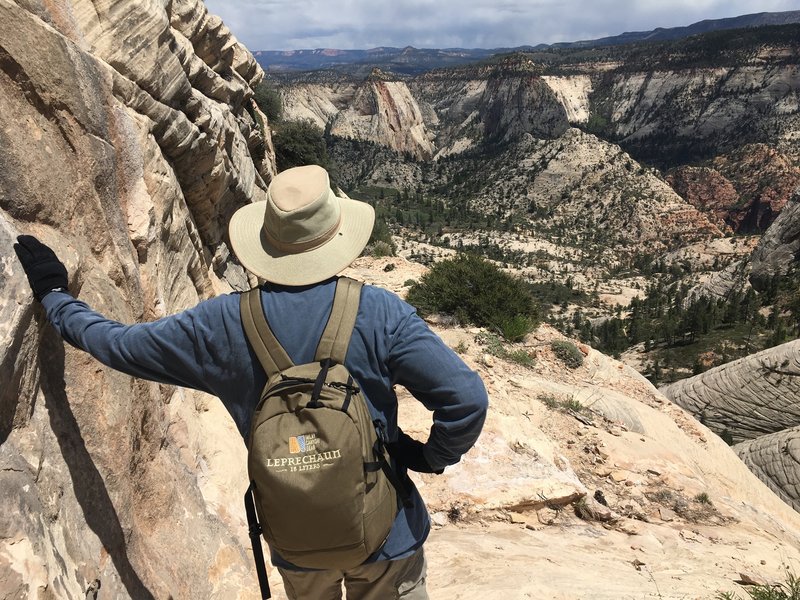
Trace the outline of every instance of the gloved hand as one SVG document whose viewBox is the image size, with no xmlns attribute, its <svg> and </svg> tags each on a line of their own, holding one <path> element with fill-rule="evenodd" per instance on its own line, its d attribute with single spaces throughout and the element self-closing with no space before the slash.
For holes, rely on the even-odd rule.
<svg viewBox="0 0 800 600">
<path fill-rule="evenodd" d="M 67 288 L 68 282 L 68 274 L 65 266 L 58 258 L 53 250 L 33 236 L 23 235 L 17 237 L 18 243 L 14 244 L 14 249 L 25 272 L 36 299 L 40 301 L 48 293 L 58 288 Z"/>
<path fill-rule="evenodd" d="M 402 466 L 408 469 L 416 472 L 442 474 L 444 469 L 435 470 L 424 457 L 423 450 L 424 444 L 421 442 L 410 437 L 400 429 L 397 442 L 387 444 L 391 456 Z"/>
</svg>

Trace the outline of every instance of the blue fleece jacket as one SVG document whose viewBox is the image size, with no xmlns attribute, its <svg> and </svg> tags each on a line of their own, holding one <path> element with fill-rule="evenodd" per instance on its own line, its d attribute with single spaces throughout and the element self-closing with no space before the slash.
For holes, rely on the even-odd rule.
<svg viewBox="0 0 800 600">
<path fill-rule="evenodd" d="M 180 313 L 153 322 L 127 325 L 107 319 L 67 293 L 51 292 L 42 299 L 48 318 L 64 339 L 112 368 L 140 378 L 196 389 L 219 396 L 246 440 L 250 422 L 267 376 L 246 340 L 240 316 L 238 293 L 218 296 Z M 410 305 L 386 290 L 365 284 L 345 364 L 362 389 L 375 414 L 386 422 L 389 439 L 396 440 L 398 404 L 393 387 L 401 384 L 432 413 L 433 423 L 423 452 L 430 465 L 436 469 L 455 464 L 476 441 L 484 421 L 488 404 L 487 394 L 479 376 L 433 333 Z M 262 286 L 262 301 L 270 326 L 294 364 L 311 363 L 332 306 L 336 277 L 321 283 L 306 287 Z M 414 488 L 412 505 L 400 511 L 385 545 L 371 560 L 394 560 L 408 556 L 421 546 L 431 529 L 427 512 L 419 493 Z M 273 552 L 273 564 L 287 568 L 293 568 Z"/>
</svg>

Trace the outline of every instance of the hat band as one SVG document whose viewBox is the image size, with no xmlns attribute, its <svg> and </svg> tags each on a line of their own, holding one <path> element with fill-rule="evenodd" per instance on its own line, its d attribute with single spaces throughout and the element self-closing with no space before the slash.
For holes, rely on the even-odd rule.
<svg viewBox="0 0 800 600">
<path fill-rule="evenodd" d="M 294 242 L 284 242 L 273 236 L 264 223 L 262 230 L 268 242 L 277 249 L 288 254 L 297 254 L 309 251 L 317 248 L 323 245 L 332 239 L 336 234 L 339 229 L 341 222 L 341 211 L 336 221 L 330 229 L 315 237 L 309 240 Z"/>
</svg>

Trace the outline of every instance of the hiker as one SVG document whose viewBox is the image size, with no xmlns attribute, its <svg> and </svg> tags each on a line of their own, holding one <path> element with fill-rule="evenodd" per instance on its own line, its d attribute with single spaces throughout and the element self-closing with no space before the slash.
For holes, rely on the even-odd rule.
<svg viewBox="0 0 800 600">
<path fill-rule="evenodd" d="M 231 247 L 244 268 L 267 282 L 252 294 L 226 294 L 201 302 L 192 308 L 154 322 L 126 325 L 107 319 L 70 295 L 66 268 L 52 250 L 31 236 L 20 236 L 14 247 L 37 300 L 43 304 L 48 320 L 66 341 L 113 368 L 139 378 L 197 389 L 220 397 L 246 442 L 262 390 L 266 392 L 270 354 L 284 350 L 287 364 L 271 369 L 277 382 L 288 365 L 311 365 L 320 373 L 313 393 L 323 387 L 333 392 L 362 395 L 374 420 L 375 463 L 363 462 L 363 471 L 385 471 L 391 482 L 392 511 L 386 534 L 371 554 L 354 566 L 342 568 L 304 568 L 284 558 L 270 542 L 271 560 L 281 573 L 289 599 L 340 600 L 343 584 L 349 600 L 426 599 L 424 543 L 431 528 L 428 513 L 406 470 L 435 474 L 458 462 L 478 438 L 487 411 L 487 396 L 482 381 L 417 315 L 414 309 L 389 291 L 336 276 L 364 251 L 374 224 L 374 210 L 368 204 L 334 195 L 325 169 L 314 165 L 285 170 L 273 178 L 265 201 L 244 206 L 233 215 L 229 227 Z M 352 313 L 352 334 L 334 343 L 346 351 L 343 367 L 314 355 L 321 350 L 338 287 L 349 290 L 350 300 L 339 313 Z M 424 444 L 400 431 L 397 424 L 398 405 L 393 386 L 402 385 L 432 413 L 432 428 Z M 291 458 L 265 460 L 284 476 L 300 466 L 317 469 L 318 463 L 338 457 L 335 452 L 310 453 L 320 438 L 291 434 Z M 329 383 L 328 367 L 352 376 L 346 383 Z M 264 327 L 277 340 L 257 349 Z M 260 328 L 253 326 L 263 313 L 267 319 Z M 243 298 L 256 298 L 248 308 Z M 382 459 L 384 445 L 391 460 Z M 250 328 L 241 316 L 247 312 Z"/>
</svg>

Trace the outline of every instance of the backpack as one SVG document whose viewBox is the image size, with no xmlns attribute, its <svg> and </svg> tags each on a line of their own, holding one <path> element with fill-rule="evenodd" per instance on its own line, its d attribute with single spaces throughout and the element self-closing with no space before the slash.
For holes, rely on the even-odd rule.
<svg viewBox="0 0 800 600">
<path fill-rule="evenodd" d="M 294 365 L 271 331 L 264 312 L 258 287 L 240 295 L 240 309 L 245 333 L 268 378 L 252 420 L 247 447 L 250 485 L 244 497 L 256 565 L 263 598 L 270 598 L 259 534 L 282 558 L 300 567 L 315 569 L 348 569 L 360 565 L 382 546 L 388 535 L 398 511 L 397 494 L 407 504 L 409 495 L 390 465 L 384 422 L 371 416 L 370 409 L 356 382 L 343 364 L 356 318 L 362 283 L 343 277 L 338 279 L 332 309 L 312 363 Z"/>
</svg>

